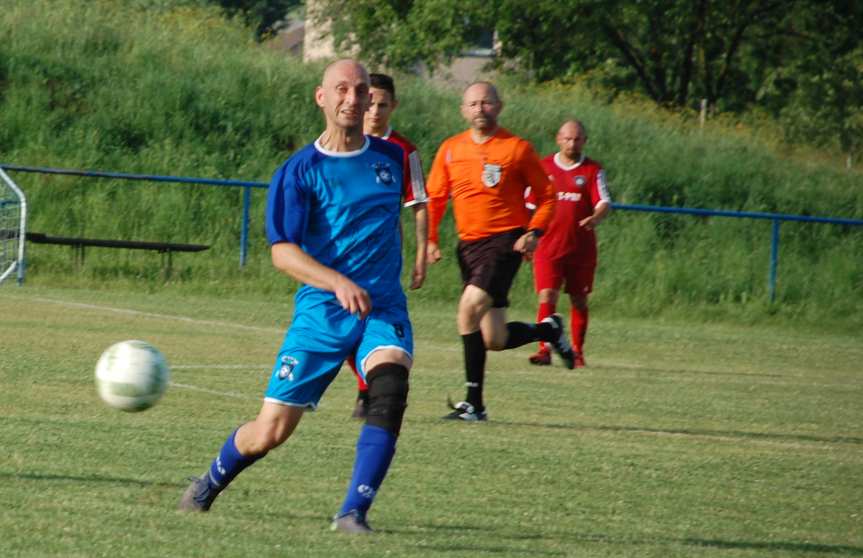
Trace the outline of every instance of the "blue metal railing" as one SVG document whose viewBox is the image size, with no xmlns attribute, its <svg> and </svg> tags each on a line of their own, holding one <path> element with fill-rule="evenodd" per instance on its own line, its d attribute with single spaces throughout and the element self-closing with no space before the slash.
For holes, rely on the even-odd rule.
<svg viewBox="0 0 863 558">
<path fill-rule="evenodd" d="M 613 209 L 618 210 L 692 215 L 708 217 L 714 216 L 721 217 L 772 220 L 771 249 L 769 275 L 769 295 L 771 303 L 775 301 L 778 261 L 780 222 L 785 221 L 805 222 L 854 226 L 863 226 L 863 220 L 857 219 L 826 217 L 817 217 L 787 214 L 671 207 L 613 203 Z M 240 238 L 240 266 L 244 266 L 247 258 L 251 188 L 268 188 L 268 183 L 251 181 L 137 174 L 23 166 L 0 163 L 0 168 L 11 171 L 79 176 L 85 177 L 119 179 L 124 180 L 196 184 L 216 186 L 243 187 L 243 205 Z"/>
<path fill-rule="evenodd" d="M 244 266 L 247 260 L 248 246 L 248 237 L 252 188 L 267 188 L 269 183 L 251 181 L 170 176 L 121 173 L 112 172 L 25 166 L 0 163 L 0 168 L 10 171 L 77 176 L 85 177 L 170 183 L 195 184 L 214 186 L 237 187 L 243 187 L 243 204 L 240 237 L 240 267 Z"/>
<path fill-rule="evenodd" d="M 682 214 L 701 216 L 711 216 L 772 220 L 771 247 L 768 285 L 769 289 L 769 299 L 772 304 L 775 300 L 778 264 L 780 222 L 789 221 L 858 226 L 863 226 L 863 220 L 831 217 L 819 217 L 761 212 L 751 212 L 720 210 L 712 210 L 693 208 L 679 208 L 631 204 L 618 204 L 614 203 L 612 208 L 634 211 Z"/>
</svg>

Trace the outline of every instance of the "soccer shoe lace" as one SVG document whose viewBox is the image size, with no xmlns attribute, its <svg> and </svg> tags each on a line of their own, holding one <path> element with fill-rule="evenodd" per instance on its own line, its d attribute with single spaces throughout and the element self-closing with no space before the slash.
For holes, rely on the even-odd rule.
<svg viewBox="0 0 863 558">
<path fill-rule="evenodd" d="M 190 483 L 183 495 L 178 506 L 179 511 L 198 512 L 207 512 L 218 495 L 217 491 L 210 488 L 207 479 L 208 472 L 201 477 L 189 477 Z"/>
<path fill-rule="evenodd" d="M 487 421 L 487 414 L 485 410 L 476 410 L 474 406 L 466 401 L 462 401 L 455 404 L 448 398 L 447 404 L 453 411 L 443 416 L 442 419 L 449 420 L 458 420 L 471 422 L 474 421 Z"/>
<path fill-rule="evenodd" d="M 334 517 L 333 521 L 331 525 L 331 530 L 345 533 L 358 534 L 368 534 L 373 533 L 373 529 L 368 524 L 365 518 L 358 510 L 352 510 L 343 515 Z"/>
<path fill-rule="evenodd" d="M 541 323 L 550 323 L 557 333 L 557 338 L 549 342 L 555 351 L 562 360 L 566 368 L 571 369 L 575 368 L 575 354 L 569 341 L 562 317 L 558 314 L 554 314 L 543 319 Z"/>
</svg>

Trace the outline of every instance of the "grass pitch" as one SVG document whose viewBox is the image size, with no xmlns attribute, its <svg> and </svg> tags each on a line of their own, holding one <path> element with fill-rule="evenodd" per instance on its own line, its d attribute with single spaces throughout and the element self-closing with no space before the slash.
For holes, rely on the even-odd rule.
<svg viewBox="0 0 863 558">
<path fill-rule="evenodd" d="M 395 462 L 369 517 L 378 534 L 362 539 L 330 533 L 327 526 L 347 487 L 359 423 L 350 419 L 356 385 L 347 371 L 336 379 L 316 413 L 308 414 L 291 440 L 241 475 L 206 515 L 186 515 L 173 511 L 189 475 L 203 473 L 230 430 L 256 414 L 272 360 L 290 315 L 290 303 L 171 295 L 4 286 L 0 291 L 0 548 L 2 556 L 495 556 L 770 557 L 863 556 L 863 364 L 863 336 L 747 327 L 618 320 L 595 314 L 589 336 L 586 369 L 532 368 L 525 362 L 533 347 L 490 355 L 487 389 L 490 423 L 458 424 L 440 421 L 447 393 L 462 398 L 461 350 L 454 324 L 455 306 L 422 302 L 412 308 L 417 350 L 408 411 Z M 138 415 L 114 411 L 97 400 L 92 373 L 99 354 L 114 341 L 142 338 L 162 349 L 172 365 L 172 386 L 157 407 Z M 531 315 L 515 310 L 512 317 L 529 319 Z"/>
</svg>

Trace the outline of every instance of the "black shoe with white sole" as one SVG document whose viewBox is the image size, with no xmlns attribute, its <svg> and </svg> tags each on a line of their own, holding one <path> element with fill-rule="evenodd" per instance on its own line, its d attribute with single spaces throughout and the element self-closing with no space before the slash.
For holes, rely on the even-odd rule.
<svg viewBox="0 0 863 558">
<path fill-rule="evenodd" d="M 543 319 L 541 323 L 550 323 L 557 333 L 557 337 L 549 342 L 554 350 L 562 360 L 566 368 L 570 369 L 574 369 L 575 365 L 575 354 L 569 340 L 564 324 L 563 319 L 560 315 L 556 313 Z"/>
<path fill-rule="evenodd" d="M 453 410 L 448 414 L 443 416 L 442 419 L 449 420 L 458 420 L 470 422 L 477 421 L 487 421 L 487 414 L 485 410 L 486 409 L 478 410 L 471 404 L 465 401 L 454 404 L 448 400 L 448 406 Z"/>
</svg>

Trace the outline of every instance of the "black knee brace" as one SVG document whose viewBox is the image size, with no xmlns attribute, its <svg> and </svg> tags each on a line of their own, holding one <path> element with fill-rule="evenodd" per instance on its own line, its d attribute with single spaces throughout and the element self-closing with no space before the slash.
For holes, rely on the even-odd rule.
<svg viewBox="0 0 863 558">
<path fill-rule="evenodd" d="M 407 403 L 407 397 L 409 389 L 408 376 L 408 369 L 401 365 L 392 363 L 386 363 L 374 367 L 367 375 L 369 402 L 366 423 L 386 430 L 398 437 Z"/>
</svg>

